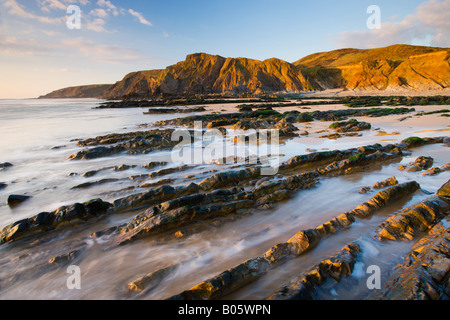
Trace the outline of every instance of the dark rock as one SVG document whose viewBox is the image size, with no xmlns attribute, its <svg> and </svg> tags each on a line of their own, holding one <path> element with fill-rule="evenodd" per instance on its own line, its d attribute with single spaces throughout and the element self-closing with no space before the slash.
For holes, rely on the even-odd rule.
<svg viewBox="0 0 450 320">
<path fill-rule="evenodd" d="M 83 183 L 79 185 L 72 187 L 72 189 L 77 189 L 90 187 L 94 185 L 98 185 L 107 183 L 114 182 L 118 181 L 118 179 L 102 179 L 102 180 L 91 182 Z"/>
<path fill-rule="evenodd" d="M 55 218 L 53 214 L 48 212 L 40 212 L 34 219 L 34 221 L 37 225 L 42 226 L 51 226 L 53 223 Z"/>
<path fill-rule="evenodd" d="M 0 182 L 0 190 L 1 190 L 7 187 L 7 184 L 2 182 Z"/>
<path fill-rule="evenodd" d="M 8 162 L 4 162 L 6 163 L 0 163 L 0 169 L 4 169 L 12 166 L 14 165 Z"/>
<path fill-rule="evenodd" d="M 31 236 L 39 232 L 52 230 L 73 222 L 80 221 L 84 221 L 97 216 L 106 212 L 111 205 L 110 204 L 99 199 L 95 199 L 84 203 L 85 204 L 76 203 L 72 205 L 61 207 L 54 211 L 50 212 L 42 212 L 33 217 L 23 220 L 14 223 L 6 226 L 0 230 L 0 243 L 3 243 L 16 240 L 22 237 Z"/>
<path fill-rule="evenodd" d="M 109 208 L 113 205 L 100 199 L 94 199 L 83 204 L 87 213 L 88 214 L 92 216 L 97 216 L 106 212 L 108 208 Z"/>
<path fill-rule="evenodd" d="M 25 201 L 30 198 L 30 196 L 20 195 L 9 195 L 7 199 L 7 203 L 10 207 L 14 207 Z"/>
<path fill-rule="evenodd" d="M 238 171 L 223 172 L 215 174 L 210 177 L 205 179 L 199 183 L 199 187 L 204 190 L 208 190 L 236 183 L 242 180 L 246 180 L 260 177 L 261 172 L 259 168 L 248 168 L 250 169 L 245 169 Z"/>
</svg>

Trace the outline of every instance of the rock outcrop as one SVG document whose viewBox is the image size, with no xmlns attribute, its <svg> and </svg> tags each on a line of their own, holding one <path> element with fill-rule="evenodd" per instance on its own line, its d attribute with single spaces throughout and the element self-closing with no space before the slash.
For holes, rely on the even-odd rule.
<svg viewBox="0 0 450 320">
<path fill-rule="evenodd" d="M 201 53 L 188 55 L 185 60 L 161 70 L 142 71 L 131 73 L 105 91 L 103 97 L 109 99 L 135 98 L 142 97 L 170 97 L 212 94 L 262 94 L 272 92 L 294 92 L 342 88 L 350 90 L 419 89 L 438 89 L 447 88 L 450 83 L 449 48 L 424 47 L 404 45 L 395 45 L 390 47 L 364 50 L 352 49 L 345 49 L 311 55 L 291 64 L 279 59 L 273 58 L 262 61 L 245 58 L 229 58 Z"/>
<path fill-rule="evenodd" d="M 111 84 L 103 84 L 101 85 L 90 85 L 70 87 L 57 90 L 45 95 L 39 97 L 39 99 L 53 99 L 76 98 L 101 98 L 107 89 L 111 88 Z"/>
<path fill-rule="evenodd" d="M 404 263 L 396 267 L 389 280 L 385 283 L 381 289 L 374 292 L 369 298 L 377 300 L 448 300 L 450 292 L 448 284 L 450 268 L 449 258 L 450 250 L 450 228 L 445 228 L 442 222 L 431 229 L 428 234 L 414 245 L 411 252 L 406 255 Z"/>
</svg>

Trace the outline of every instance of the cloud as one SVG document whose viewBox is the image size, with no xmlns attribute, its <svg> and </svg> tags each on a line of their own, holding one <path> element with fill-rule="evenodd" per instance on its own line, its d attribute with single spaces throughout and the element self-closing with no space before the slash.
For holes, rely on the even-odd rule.
<svg viewBox="0 0 450 320">
<path fill-rule="evenodd" d="M 67 5 L 58 0 L 42 0 L 41 2 L 40 0 L 41 10 L 48 12 L 52 9 L 56 9 L 65 10 L 67 7 Z"/>
<path fill-rule="evenodd" d="M 368 30 L 360 30 L 340 33 L 337 41 L 338 47 L 348 47 L 369 48 L 385 46 L 396 44 L 408 44 L 420 42 L 428 42 L 427 45 L 434 46 L 446 47 L 450 46 L 450 21 L 449 17 L 450 7 L 450 0 L 428 0 L 417 7 L 416 12 L 407 16 L 402 20 L 398 22 L 383 22 L 380 29 Z"/>
<path fill-rule="evenodd" d="M 51 55 L 54 50 L 58 48 L 58 45 L 50 42 L 37 41 L 33 39 L 25 38 L 19 38 L 0 34 L 0 53 L 4 55 L 11 56 L 47 56 Z"/>
<path fill-rule="evenodd" d="M 97 3 L 98 6 L 107 8 L 107 9 L 110 13 L 111 11 L 114 16 L 118 16 L 119 14 L 119 10 L 115 5 L 110 2 L 112 1 L 106 0 L 98 0 Z"/>
<path fill-rule="evenodd" d="M 86 24 L 86 28 L 89 30 L 97 32 L 105 32 L 107 31 L 104 27 L 106 23 L 106 21 L 100 18 L 98 18 L 91 21 L 88 21 Z"/>
<path fill-rule="evenodd" d="M 140 23 L 145 25 L 152 26 L 152 23 L 147 20 L 143 17 L 142 13 L 137 12 L 132 9 L 129 9 L 128 12 L 132 15 L 138 18 L 138 19 Z"/>
<path fill-rule="evenodd" d="M 21 38 L 0 34 L 0 54 L 6 56 L 28 56 L 39 57 L 73 59 L 84 59 L 102 63 L 113 64 L 125 64 L 139 62 L 145 64 L 149 64 L 154 63 L 160 60 L 152 57 L 146 56 L 137 50 L 119 45 L 112 45 L 100 44 L 94 41 L 88 40 L 82 37 L 74 38 L 64 38 L 57 41 L 40 41 L 25 37 Z"/>
<path fill-rule="evenodd" d="M 64 21 L 64 17 L 60 17 L 54 18 L 43 16 L 37 15 L 33 13 L 26 11 L 23 6 L 19 4 L 16 0 L 6 0 L 4 1 L 4 5 L 8 10 L 8 14 L 14 16 L 15 16 L 26 19 L 31 19 L 46 23 L 50 23 L 54 24 L 61 23 Z"/>
<path fill-rule="evenodd" d="M 89 12 L 90 15 L 96 16 L 102 18 L 104 18 L 108 16 L 108 15 L 107 11 L 103 9 L 97 8 L 98 9 L 94 9 Z"/>
</svg>

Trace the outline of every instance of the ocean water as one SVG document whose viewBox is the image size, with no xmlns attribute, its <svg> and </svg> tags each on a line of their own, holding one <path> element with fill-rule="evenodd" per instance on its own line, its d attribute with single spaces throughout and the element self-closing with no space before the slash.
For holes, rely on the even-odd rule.
<svg viewBox="0 0 450 320">
<path fill-rule="evenodd" d="M 138 212 L 128 212 L 51 235 L 53 240 L 35 249 L 24 244 L 0 246 L 0 299 L 123 299 L 136 298 L 127 293 L 127 283 L 137 278 L 171 264 L 180 264 L 178 268 L 153 290 L 137 298 L 150 299 L 165 299 L 247 260 L 260 255 L 276 244 L 287 240 L 300 230 L 315 227 L 355 207 L 374 195 L 357 193 L 360 188 L 395 175 L 400 183 L 416 179 L 426 191 L 434 192 L 450 178 L 450 171 L 431 177 L 424 177 L 419 173 L 410 173 L 398 170 L 398 164 L 406 164 L 421 155 L 433 156 L 437 167 L 450 161 L 449 149 L 441 145 L 430 145 L 415 150 L 400 162 L 387 164 L 375 170 L 342 177 L 322 179 L 317 188 L 299 192 L 273 209 L 264 211 L 254 210 L 235 219 L 211 222 L 206 221 L 180 229 L 188 236 L 180 238 L 173 237 L 174 231 L 105 252 L 93 244 L 89 251 L 74 262 L 82 271 L 81 290 L 69 290 L 66 285 L 68 274 L 64 268 L 33 274 L 33 266 L 45 262 L 48 252 L 71 249 L 70 241 L 76 241 L 93 232 L 128 221 Z M 0 163 L 9 162 L 14 165 L 0 172 L 0 181 L 8 185 L 0 191 L 0 227 L 44 211 L 52 211 L 61 206 L 96 198 L 111 201 L 127 194 L 146 191 L 128 177 L 149 172 L 141 166 L 151 161 L 170 161 L 169 151 L 159 151 L 144 155 L 132 155 L 120 154 L 105 158 L 79 161 L 69 160 L 68 156 L 82 149 L 76 145 L 76 139 L 84 139 L 112 133 L 143 130 L 139 125 L 186 115 L 143 115 L 144 109 L 93 109 L 102 101 L 90 99 L 68 100 L 0 100 Z M 370 248 L 368 260 L 378 260 L 387 273 L 396 264 L 400 262 L 412 243 L 405 243 L 381 248 L 370 236 L 376 226 L 392 214 L 427 197 L 422 191 L 384 210 L 370 220 L 355 223 L 350 230 L 324 242 L 312 252 L 277 268 L 259 280 L 231 295 L 231 299 L 263 299 L 293 278 L 358 238 Z M 376 143 L 395 143 L 410 135 L 427 136 L 448 135 L 448 124 L 434 116 L 422 120 L 414 118 L 404 121 L 399 116 L 364 120 L 389 133 L 399 131 L 394 135 L 380 135 L 374 130 L 364 132 L 363 136 L 334 140 L 320 139 L 315 136 L 297 138 L 283 142 L 280 146 L 281 162 L 292 156 L 307 153 L 306 149 L 327 150 L 342 149 Z M 362 298 L 370 292 L 358 285 L 358 291 L 337 291 L 338 299 Z M 24 194 L 32 197 L 14 209 L 5 204 L 9 194 Z M 172 177 L 180 180 L 185 176 L 219 168 L 212 164 L 204 164 L 190 171 L 175 173 Z M 115 177 L 116 182 L 80 189 L 71 189 L 80 183 L 96 181 Z M 325 129 L 330 125 L 326 121 L 299 125 L 300 130 L 316 131 Z M 235 104 L 207 106 L 208 111 L 234 111 Z M 110 168 L 123 164 L 137 167 L 118 173 Z M 84 172 L 106 168 L 93 177 L 82 177 Z"/>
<path fill-rule="evenodd" d="M 146 130 L 137 128 L 139 124 L 172 118 L 174 115 L 143 115 L 144 109 L 94 109 L 103 101 L 95 99 L 78 99 L 32 100 L 0 100 L 0 163 L 8 162 L 14 165 L 0 173 L 0 182 L 6 183 L 7 187 L 0 191 L 0 227 L 43 211 L 55 209 L 62 205 L 88 200 L 110 190 L 109 188 L 90 190 L 71 190 L 72 187 L 89 180 L 80 176 L 85 172 L 111 166 L 120 165 L 121 156 L 84 162 L 71 161 L 66 159 L 72 154 L 82 149 L 76 145 L 76 140 L 94 137 L 104 134 Z M 9 194 L 29 195 L 33 198 L 11 210 L 5 203 Z M 138 159 L 136 165 L 151 162 L 151 157 L 134 157 Z M 100 180 L 101 174 L 91 180 Z M 118 175 L 119 179 L 128 177 Z M 127 163 L 127 156 L 122 160 Z M 125 179 L 124 188 L 128 186 Z M 71 173 L 78 174 L 69 177 Z"/>
</svg>

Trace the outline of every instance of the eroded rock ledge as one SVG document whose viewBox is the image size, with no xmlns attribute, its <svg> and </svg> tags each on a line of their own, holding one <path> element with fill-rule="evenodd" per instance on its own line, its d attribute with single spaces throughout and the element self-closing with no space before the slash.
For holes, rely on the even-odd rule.
<svg viewBox="0 0 450 320">
<path fill-rule="evenodd" d="M 370 216 L 380 209 L 406 195 L 413 193 L 421 187 L 417 183 L 413 181 L 390 187 L 380 192 L 368 201 L 362 204 L 350 212 L 344 213 L 324 224 L 312 229 L 301 231 L 286 242 L 276 245 L 260 256 L 246 261 L 241 264 L 222 273 L 170 298 L 174 300 L 207 300 L 220 298 L 254 281 L 265 274 L 269 268 L 273 268 L 277 264 L 301 255 L 317 246 L 322 239 L 350 226 L 354 222 L 356 218 L 366 218 Z"/>
<path fill-rule="evenodd" d="M 383 223 L 379 227 L 376 237 L 380 240 L 411 240 L 423 233 L 429 230 L 446 216 L 448 215 L 450 208 L 450 194 L 448 190 L 448 182 L 438 191 L 436 196 L 430 197 L 417 204 L 405 209 L 401 212 L 389 218 Z"/>
<path fill-rule="evenodd" d="M 448 300 L 450 296 L 449 275 L 450 277 L 450 227 L 448 227 L 448 222 L 444 220 L 447 223 L 439 223 L 429 231 L 427 235 L 416 243 L 412 248 L 411 252 L 406 255 L 404 263 L 396 267 L 394 272 L 382 288 L 371 295 L 368 299 L 381 300 Z"/>
<path fill-rule="evenodd" d="M 267 298 L 267 300 L 313 300 L 315 290 L 323 284 L 327 279 L 331 278 L 338 282 L 343 277 L 347 276 L 352 273 L 356 262 L 356 258 L 361 251 L 360 247 L 357 243 L 353 243 L 346 246 L 334 255 L 328 258 L 323 260 L 302 276 L 295 280 L 291 281 L 290 284 L 279 289 Z"/>
<path fill-rule="evenodd" d="M 82 204 L 78 203 L 68 206 L 63 206 L 52 212 L 43 212 L 30 218 L 21 220 L 5 227 L 0 232 L 0 244 L 20 239 L 21 237 L 34 235 L 42 232 L 51 230 L 71 223 L 82 222 L 105 213 L 112 205 L 99 199 L 95 199 Z"/>
<path fill-rule="evenodd" d="M 290 198 L 294 192 L 307 188 L 312 188 L 321 176 L 332 176 L 351 173 L 374 163 L 380 163 L 400 158 L 403 154 L 401 149 L 408 148 L 408 144 L 403 143 L 395 145 L 375 145 L 349 149 L 348 150 L 313 153 L 307 155 L 294 157 L 280 165 L 280 172 L 284 174 L 296 171 L 306 171 L 302 173 L 257 183 L 261 179 L 259 167 L 250 168 L 234 171 L 221 172 L 206 178 L 198 184 L 192 183 L 186 186 L 173 187 L 168 185 L 153 188 L 145 192 L 124 197 L 116 200 L 113 205 L 108 204 L 106 209 L 102 209 L 101 213 L 120 212 L 141 207 L 154 205 L 177 198 L 205 192 L 210 192 L 219 188 L 238 186 L 253 181 L 255 186 L 246 192 L 246 198 L 238 201 L 245 201 L 245 205 L 240 202 L 236 210 L 261 206 Z M 61 227 L 58 219 L 54 219 L 59 223 L 48 225 L 44 223 L 45 229 L 34 217 L 25 220 L 19 221 L 3 228 L 1 232 L 0 243 L 15 240 L 17 235 L 33 235 L 35 230 L 46 231 Z M 216 205 L 209 209 L 199 204 L 197 209 L 189 208 L 180 209 L 176 212 L 171 213 L 174 217 L 182 213 L 209 212 L 203 218 L 212 217 L 230 210 L 224 203 L 220 209 Z M 420 139 L 419 144 L 442 143 L 443 137 Z M 74 212 L 73 217 L 82 217 L 85 221 L 94 215 L 85 215 L 83 210 L 68 210 Z M 147 216 L 156 222 L 154 216 L 157 211 L 153 210 Z M 83 143 L 99 143 L 98 138 L 93 141 L 86 141 Z M 72 219 L 72 214 L 66 214 L 67 219 Z M 306 170 L 311 167 L 315 167 L 311 172 Z M 82 208 L 76 203 L 73 208 Z M 124 230 L 120 225 L 116 229 Z M 161 223 L 167 220 L 159 219 Z M 58 208 L 55 212 L 61 212 Z M 152 226 L 151 230 L 157 230 Z M 125 229 L 131 231 L 131 227 Z M 40 213 L 40 217 L 45 215 Z M 104 203 L 100 200 L 96 201 Z"/>
</svg>

